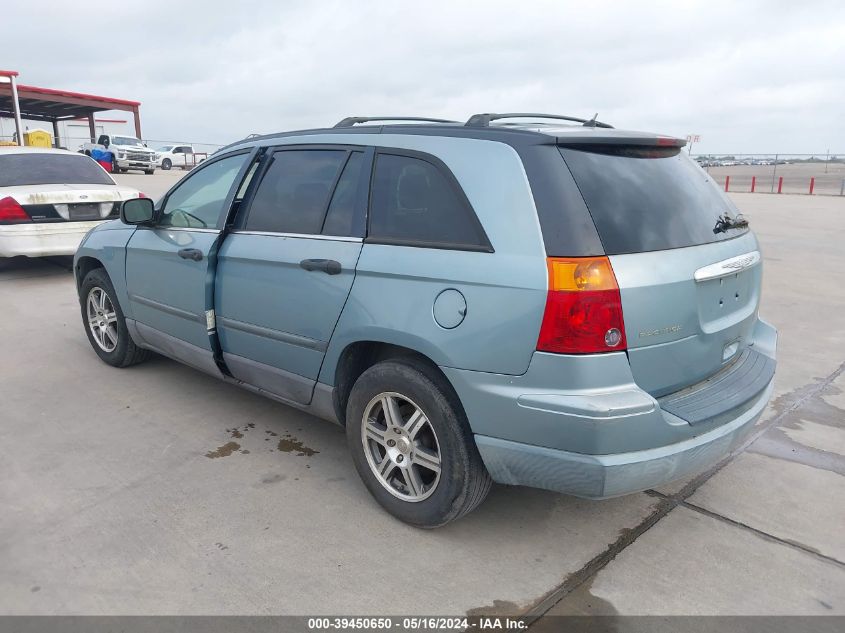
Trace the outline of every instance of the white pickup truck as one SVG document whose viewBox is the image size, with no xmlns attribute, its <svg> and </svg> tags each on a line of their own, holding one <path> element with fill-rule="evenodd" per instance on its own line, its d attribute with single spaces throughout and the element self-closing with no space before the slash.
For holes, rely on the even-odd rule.
<svg viewBox="0 0 845 633">
<path fill-rule="evenodd" d="M 172 168 L 180 168 L 184 170 L 189 170 L 208 158 L 208 154 L 204 152 L 196 152 L 191 145 L 166 145 L 156 149 L 157 166 L 164 170 L 169 170 Z"/>
<path fill-rule="evenodd" d="M 103 134 L 100 135 L 96 144 L 86 143 L 80 147 L 79 152 L 90 155 L 92 149 L 105 150 L 113 153 L 112 171 L 116 173 L 124 172 L 131 169 L 144 171 L 148 175 L 153 174 L 156 168 L 156 153 L 150 149 L 140 140 L 134 137 Z"/>
</svg>

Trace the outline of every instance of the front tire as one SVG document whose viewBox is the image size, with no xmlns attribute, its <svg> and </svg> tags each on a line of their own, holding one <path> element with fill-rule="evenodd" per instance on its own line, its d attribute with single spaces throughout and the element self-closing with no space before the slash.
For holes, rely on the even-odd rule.
<svg viewBox="0 0 845 633">
<path fill-rule="evenodd" d="M 172 166 L 172 163 L 170 159 L 165 158 L 162 162 L 161 167 L 164 170 L 170 170 Z"/>
<path fill-rule="evenodd" d="M 143 172 L 147 175 L 153 175 L 155 170 L 146 170 Z"/>
<path fill-rule="evenodd" d="M 79 294 L 82 318 L 86 334 L 95 352 L 104 362 L 115 367 L 125 367 L 139 363 L 147 359 L 151 352 L 135 345 L 130 336 L 122 310 L 117 300 L 114 288 L 104 269 L 98 267 L 87 274 L 80 287 Z"/>
<path fill-rule="evenodd" d="M 346 429 L 347 439 L 357 471 L 371 494 L 390 513 L 404 522 L 423 528 L 435 528 L 455 520 L 474 509 L 484 500 L 492 483 L 479 454 L 461 406 L 448 383 L 434 368 L 414 359 L 396 359 L 378 363 L 364 372 L 353 385 L 347 408 Z"/>
</svg>

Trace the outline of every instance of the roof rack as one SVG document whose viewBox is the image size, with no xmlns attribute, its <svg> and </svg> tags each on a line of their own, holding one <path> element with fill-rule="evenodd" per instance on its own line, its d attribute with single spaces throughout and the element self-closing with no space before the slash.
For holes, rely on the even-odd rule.
<svg viewBox="0 0 845 633">
<path fill-rule="evenodd" d="M 343 119 L 332 127 L 337 128 L 351 127 L 357 124 L 378 121 L 414 121 L 434 123 L 459 123 L 458 121 L 423 117 L 415 117 L 396 116 L 392 117 L 348 117 Z"/>
<path fill-rule="evenodd" d="M 590 127 L 613 128 L 613 126 L 603 122 L 596 120 L 597 114 L 590 120 L 568 116 L 550 114 L 530 113 L 483 113 L 472 115 L 464 125 L 474 127 L 488 127 L 492 121 L 509 118 L 537 118 L 562 120 L 581 123 L 584 127 Z"/>
</svg>

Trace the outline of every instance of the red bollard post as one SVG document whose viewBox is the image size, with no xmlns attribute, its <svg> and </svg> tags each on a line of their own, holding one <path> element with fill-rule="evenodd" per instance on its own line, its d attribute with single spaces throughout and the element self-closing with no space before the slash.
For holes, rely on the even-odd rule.
<svg viewBox="0 0 845 633">
<path fill-rule="evenodd" d="M 780 178 L 779 176 L 778 184 L 777 193 L 780 194 L 782 193 L 783 177 L 782 175 Z"/>
<path fill-rule="evenodd" d="M 813 195 L 814 189 L 815 178 L 813 177 L 811 177 L 809 187 L 809 195 Z"/>
<path fill-rule="evenodd" d="M 752 176 L 751 187 L 750 191 L 752 192 L 750 193 L 754 193 L 756 188 L 756 176 Z"/>
<path fill-rule="evenodd" d="M 725 180 L 725 192 L 729 192 L 729 188 L 730 176 L 728 175 Z"/>
</svg>

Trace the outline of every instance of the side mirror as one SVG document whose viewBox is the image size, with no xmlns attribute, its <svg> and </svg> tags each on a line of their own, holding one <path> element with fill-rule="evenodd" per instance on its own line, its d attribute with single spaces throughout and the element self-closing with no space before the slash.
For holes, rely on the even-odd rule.
<svg viewBox="0 0 845 633">
<path fill-rule="evenodd" d="M 147 225 L 151 224 L 154 218 L 154 204 L 152 199 L 148 198 L 138 198 L 125 201 L 121 204 L 120 211 L 120 217 L 122 222 L 131 225 Z"/>
</svg>

